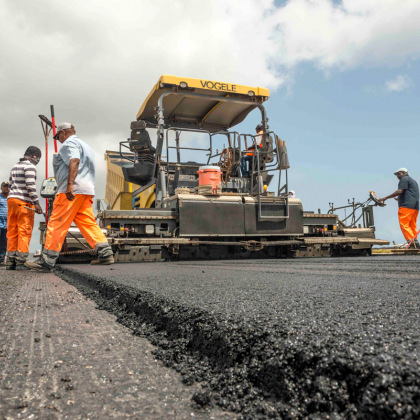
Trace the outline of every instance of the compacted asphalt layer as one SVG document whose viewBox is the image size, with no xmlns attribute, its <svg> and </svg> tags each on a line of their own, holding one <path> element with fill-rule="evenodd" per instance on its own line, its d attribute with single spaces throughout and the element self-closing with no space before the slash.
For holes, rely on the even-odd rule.
<svg viewBox="0 0 420 420">
<path fill-rule="evenodd" d="M 198 386 L 192 397 L 193 404 L 208 410 L 215 406 L 244 418 L 309 418 L 313 419 L 368 418 L 398 418 L 414 419 L 420 417 L 420 339 L 419 304 L 420 290 L 420 256 L 375 256 L 355 258 L 273 260 L 206 261 L 124 264 L 110 266 L 62 265 L 57 274 L 94 300 L 100 308 L 115 314 L 119 322 L 130 328 L 135 334 L 147 337 L 156 348 L 153 354 L 165 364 L 180 372 L 184 384 Z"/>
</svg>

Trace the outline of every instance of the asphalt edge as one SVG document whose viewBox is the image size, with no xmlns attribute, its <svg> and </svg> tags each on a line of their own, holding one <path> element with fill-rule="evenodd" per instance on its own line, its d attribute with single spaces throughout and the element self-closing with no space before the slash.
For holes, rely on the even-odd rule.
<svg viewBox="0 0 420 420">
<path fill-rule="evenodd" d="M 327 364 L 323 360 L 329 349 L 308 345 L 307 352 L 295 347 L 287 339 L 287 330 L 280 341 L 270 336 L 270 332 L 263 327 L 251 329 L 244 325 L 227 320 L 196 308 L 186 307 L 174 301 L 162 298 L 151 293 L 120 285 L 97 276 L 80 272 L 69 267 L 59 267 L 55 273 L 97 303 L 98 308 L 114 314 L 119 322 L 132 330 L 134 334 L 146 337 L 156 348 L 155 355 L 166 365 L 181 373 L 183 382 L 188 385 L 200 381 L 202 389 L 193 396 L 194 403 L 203 407 L 215 404 L 225 410 L 241 413 L 243 418 L 298 418 L 323 414 L 329 414 L 329 418 L 375 418 L 379 415 L 389 419 L 391 406 L 378 404 L 372 384 L 378 380 L 377 368 L 365 363 L 350 365 L 339 355 Z M 371 393 L 370 401 L 365 401 L 365 390 Z M 313 378 L 313 383 L 307 382 L 307 376 Z M 346 402 L 342 397 L 342 393 L 347 394 Z"/>
<path fill-rule="evenodd" d="M 159 297 L 149 292 L 136 290 L 93 275 L 88 275 L 67 267 L 57 267 L 56 274 L 61 278 L 76 287 L 85 295 L 97 303 L 99 309 L 108 311 L 116 316 L 118 322 L 132 330 L 133 334 L 146 337 L 157 348 L 154 354 L 166 365 L 181 373 L 183 382 L 188 385 L 199 381 L 202 385 L 202 391 L 194 394 L 193 400 L 196 405 L 204 407 L 216 404 L 223 409 L 236 412 L 240 411 L 244 414 L 248 411 L 254 412 L 255 407 L 247 410 L 248 401 L 243 404 L 228 397 L 225 387 L 236 388 L 236 377 L 234 373 L 244 362 L 253 345 L 267 338 L 268 332 L 252 333 L 254 340 L 248 341 L 250 330 L 244 334 L 237 328 L 231 328 L 230 323 L 225 320 L 215 318 L 207 312 L 194 308 L 187 308 L 173 301 Z M 256 398 L 263 400 L 267 391 L 260 390 L 249 384 L 249 401 Z M 239 400 L 244 396 L 242 389 L 235 397 Z M 246 377 L 242 374 L 242 379 L 246 382 Z M 222 380 L 225 375 L 230 380 Z M 225 374 L 230 370 L 231 374 Z"/>
</svg>

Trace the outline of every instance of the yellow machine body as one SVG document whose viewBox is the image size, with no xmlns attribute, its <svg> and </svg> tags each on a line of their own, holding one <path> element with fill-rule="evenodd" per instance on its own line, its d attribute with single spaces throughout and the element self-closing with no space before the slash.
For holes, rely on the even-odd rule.
<svg viewBox="0 0 420 420">
<path fill-rule="evenodd" d="M 134 197 L 134 208 L 149 208 L 154 207 L 155 200 L 156 196 L 155 192 L 156 188 L 156 182 L 143 190 L 138 194 Z"/>
<path fill-rule="evenodd" d="M 121 158 L 120 154 L 118 152 L 110 151 L 105 151 L 106 171 L 106 184 L 105 199 L 111 210 L 133 210 L 133 192 L 141 186 L 126 181 L 123 174 L 122 167 L 130 163 L 126 160 Z"/>
</svg>

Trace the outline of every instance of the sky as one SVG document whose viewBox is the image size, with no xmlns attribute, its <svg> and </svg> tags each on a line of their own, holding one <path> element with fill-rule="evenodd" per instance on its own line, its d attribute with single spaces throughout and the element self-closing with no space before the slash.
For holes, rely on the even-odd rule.
<svg viewBox="0 0 420 420">
<path fill-rule="evenodd" d="M 49 116 L 50 104 L 54 104 L 57 122 L 68 121 L 74 124 L 79 136 L 94 148 L 96 155 L 97 174 L 96 197 L 103 198 L 105 194 L 104 150 L 118 150 L 118 143 L 129 136 L 129 126 L 147 95 L 162 74 L 168 74 L 270 88 L 270 98 L 266 103 L 270 128 L 286 141 L 290 159 L 289 186 L 302 201 L 305 210 L 328 211 L 330 202 L 337 206 L 347 204 L 347 199 L 365 202 L 371 189 L 383 197 L 397 190 L 397 180 L 392 172 L 405 166 L 413 178 L 420 182 L 420 103 L 420 0 L 293 0 L 285 1 L 263 0 L 122 0 L 82 0 L 0 0 L 1 25 L 0 30 L 0 139 L 2 150 L 0 157 L 0 180 L 7 179 L 11 168 L 30 144 L 44 149 L 44 139 L 38 114 Z M 376 237 L 400 243 L 404 241 L 398 225 L 396 201 L 389 200 L 385 208 L 375 208 Z M 237 128 L 241 131 L 251 133 L 260 119 L 255 111 Z M 41 160 L 38 171 L 38 185 L 45 175 L 45 161 Z M 30 248 L 39 248 L 35 234 Z M 50 154 L 54 150 L 50 140 Z"/>
</svg>

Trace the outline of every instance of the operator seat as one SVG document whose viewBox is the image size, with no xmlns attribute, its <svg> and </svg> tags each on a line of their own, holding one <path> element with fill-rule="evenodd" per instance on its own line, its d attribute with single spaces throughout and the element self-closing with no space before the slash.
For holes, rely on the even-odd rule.
<svg viewBox="0 0 420 420">
<path fill-rule="evenodd" d="M 258 169 L 258 162 L 260 170 L 265 170 L 267 164 L 273 162 L 274 158 L 273 139 L 271 135 L 265 134 L 266 138 L 265 139 L 265 144 L 258 148 L 259 162 L 257 161 L 256 156 L 251 160 L 252 155 L 248 157 L 249 161 L 249 172 L 257 173 Z"/>
<path fill-rule="evenodd" d="M 143 185 L 152 179 L 154 171 L 154 157 L 156 150 L 152 145 L 149 134 L 146 129 L 146 122 L 141 120 L 131 122 L 131 134 L 129 140 L 128 140 L 130 151 L 135 154 L 134 165 L 122 167 L 125 180 L 141 185 Z"/>
<path fill-rule="evenodd" d="M 132 131 L 131 132 L 129 143 L 131 151 L 141 156 L 147 154 L 154 154 L 156 150 L 152 145 L 149 134 L 146 129 L 146 123 L 142 119 L 138 121 L 133 121 L 130 127 Z"/>
<path fill-rule="evenodd" d="M 266 145 L 261 148 L 260 147 L 260 152 L 261 164 L 269 163 L 273 162 L 274 158 L 273 143 L 273 137 L 270 135 L 266 135 L 266 139 L 265 144 Z"/>
</svg>

